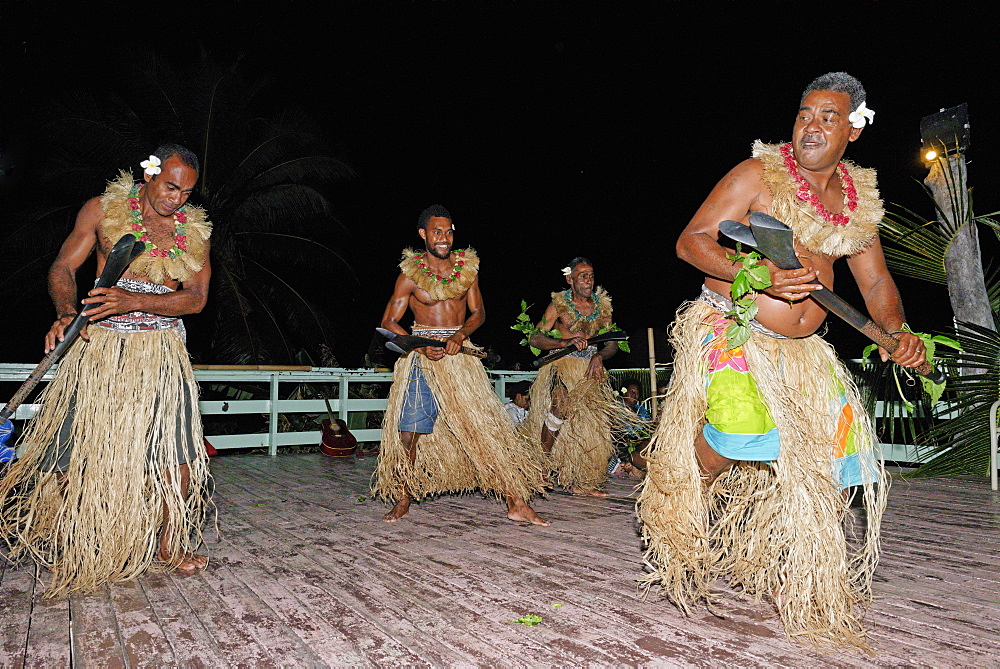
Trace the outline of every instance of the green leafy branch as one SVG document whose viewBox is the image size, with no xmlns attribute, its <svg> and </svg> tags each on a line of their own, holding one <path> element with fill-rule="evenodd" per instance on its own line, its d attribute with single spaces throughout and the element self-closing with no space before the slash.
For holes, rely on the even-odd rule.
<svg viewBox="0 0 1000 669">
<path fill-rule="evenodd" d="M 528 312 L 532 305 L 528 305 L 525 300 L 521 300 L 521 311 L 516 318 L 514 324 L 510 326 L 512 330 L 521 332 L 524 336 L 519 343 L 519 345 L 527 346 L 535 356 L 541 355 L 541 350 L 530 345 L 530 339 L 533 334 L 539 333 L 555 339 L 563 339 L 562 333 L 556 328 L 547 331 L 543 330 L 535 325 Z M 601 328 L 596 334 L 603 334 L 614 331 L 622 330 L 615 322 Z M 626 341 L 618 341 L 618 348 L 627 353 L 631 351 Z"/>
<path fill-rule="evenodd" d="M 599 335 L 611 332 L 621 331 L 621 328 L 615 323 L 611 323 L 601 328 L 596 334 Z M 627 340 L 617 341 L 619 349 L 624 352 L 629 353 L 630 351 L 629 345 Z"/>
<path fill-rule="evenodd" d="M 732 321 L 725 332 L 730 351 L 744 344 L 750 337 L 750 324 L 756 316 L 758 309 L 755 299 L 757 292 L 772 285 L 768 267 L 759 263 L 762 257 L 759 253 L 752 251 L 744 255 L 741 252 L 741 245 L 737 242 L 736 255 L 726 257 L 734 263 L 741 265 L 732 282 L 730 291 L 734 308 L 723 315 Z"/>
<path fill-rule="evenodd" d="M 904 323 L 900 330 L 890 334 L 896 334 L 903 332 L 914 334 L 922 340 L 926 349 L 926 359 L 928 363 L 933 364 L 936 349 L 937 345 L 942 345 L 961 352 L 963 349 L 960 343 L 954 339 L 943 335 L 932 335 L 911 330 L 909 326 Z M 936 383 L 923 376 L 919 376 L 923 390 L 929 395 L 931 405 L 935 404 L 943 394 L 947 382 Z M 912 372 L 907 368 L 895 364 L 893 371 L 898 392 L 907 411 L 912 413 L 914 409 L 914 404 L 905 398 L 900 383 L 900 369 L 911 383 L 913 378 Z M 863 350 L 862 359 L 867 361 L 870 355 L 878 349 L 878 345 L 873 343 L 869 345 Z"/>
<path fill-rule="evenodd" d="M 558 339 L 562 338 L 561 334 L 558 330 L 554 329 L 547 331 L 542 330 L 534 325 L 534 322 L 529 315 L 528 310 L 534 305 L 527 305 L 526 301 L 521 300 L 521 313 L 516 317 L 515 324 L 510 327 L 513 330 L 521 332 L 524 336 L 518 345 L 528 346 L 533 355 L 539 356 L 542 350 L 530 345 L 530 337 L 536 333 L 540 333 L 550 337 Z"/>
</svg>

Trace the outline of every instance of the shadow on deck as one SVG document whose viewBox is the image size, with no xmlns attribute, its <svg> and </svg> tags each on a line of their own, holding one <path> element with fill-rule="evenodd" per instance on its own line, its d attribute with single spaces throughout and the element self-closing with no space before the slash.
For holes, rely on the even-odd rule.
<svg viewBox="0 0 1000 669">
<path fill-rule="evenodd" d="M 106 587 L 90 596 L 44 600 L 32 567 L 0 567 L 0 666 L 413 666 L 487 665 L 492 666 L 817 666 L 982 666 L 998 662 L 1000 609 L 1000 497 L 989 490 L 986 479 L 895 481 L 883 527 L 883 556 L 876 583 L 877 599 L 868 617 L 876 658 L 847 652 L 823 653 L 787 640 L 771 607 L 724 594 L 727 618 L 715 617 L 703 609 L 686 618 L 655 592 L 643 599 L 634 585 L 642 562 L 629 481 L 616 479 L 608 485 L 613 497 L 600 499 L 553 494 L 533 506 L 554 524 L 546 529 L 507 522 L 503 505 L 474 495 L 445 497 L 414 505 L 409 516 L 393 526 L 379 522 L 385 506 L 368 498 L 373 459 L 332 459 L 316 454 L 278 457 L 231 455 L 213 459 L 221 538 L 209 531 L 206 548 L 213 561 L 205 572 L 194 576 L 150 573 L 133 582 Z M 531 628 L 511 621 L 526 614 L 538 614 L 544 621 Z"/>
</svg>

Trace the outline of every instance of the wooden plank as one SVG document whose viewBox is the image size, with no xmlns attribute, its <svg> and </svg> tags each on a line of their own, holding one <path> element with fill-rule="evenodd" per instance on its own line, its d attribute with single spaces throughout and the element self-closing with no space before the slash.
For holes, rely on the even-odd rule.
<svg viewBox="0 0 1000 669">
<path fill-rule="evenodd" d="M 883 558 L 867 623 L 877 655 L 874 659 L 845 649 L 819 650 L 788 640 L 770 604 L 749 601 L 720 583 L 718 603 L 726 612 L 716 617 L 700 606 L 687 618 L 655 590 L 644 597 L 637 587 L 642 550 L 634 516 L 633 482 L 612 479 L 607 499 L 552 494 L 533 505 L 555 524 L 544 529 L 506 521 L 504 505 L 477 495 L 446 496 L 416 504 L 405 520 L 391 525 L 379 522 L 386 506 L 369 498 L 373 458 L 331 459 L 316 454 L 278 457 L 224 455 L 212 461 L 222 536 L 206 530 L 206 550 L 213 558 L 207 571 L 193 576 L 151 573 L 88 598 L 40 600 L 30 571 L 0 567 L 0 640 L 4 666 L 102 665 L 213 666 L 819 666 L 986 665 L 995 662 L 1000 636 L 994 621 L 1000 619 L 996 500 L 983 479 L 897 481 L 891 491 L 883 529 Z M 511 622 L 525 613 L 538 613 L 544 622 L 532 628 Z"/>
<path fill-rule="evenodd" d="M 230 664 L 219 646 L 203 624 L 198 612 L 190 607 L 172 580 L 171 574 L 155 572 L 146 574 L 137 582 L 174 656 L 174 662 L 179 666 L 195 668 L 221 667 Z M 142 648 L 137 644 L 134 649 L 138 651 Z"/>
<path fill-rule="evenodd" d="M 207 631 L 212 635 L 214 642 L 230 664 L 260 666 L 292 665 L 299 666 L 298 653 L 304 649 L 282 627 L 273 614 L 239 579 L 235 578 L 222 559 L 216 559 L 210 567 L 196 575 L 175 578 L 174 582 Z"/>
<path fill-rule="evenodd" d="M 25 565 L 16 570 L 5 553 L 0 556 L 0 636 L 0 666 L 19 667 L 24 665 L 32 609 L 30 605 L 35 588 L 34 567 Z"/>
<path fill-rule="evenodd" d="M 635 649 L 619 642 L 616 638 L 603 635 L 596 635 L 588 648 L 576 643 L 565 643 L 561 640 L 547 640 L 547 646 L 552 647 L 554 642 L 556 646 L 560 646 L 568 652 L 571 661 L 582 662 L 590 658 L 591 660 L 609 662 L 611 658 L 601 658 L 595 655 L 595 651 L 613 647 L 618 648 L 624 655 L 614 658 L 615 661 L 633 661 L 642 656 Z M 468 502 L 469 498 L 444 498 L 434 502 L 435 506 L 449 503 L 454 499 L 456 505 Z M 469 546 L 459 545 L 452 545 L 457 555 L 466 555 L 472 552 Z M 581 625 L 581 629 L 574 629 L 571 633 L 561 635 L 571 639 L 579 638 L 584 633 Z M 413 585 L 400 582 L 397 587 L 408 592 L 412 599 L 413 591 Z M 607 618 L 601 612 L 589 611 L 588 616 L 589 620 Z M 394 578 L 401 570 L 395 567 L 384 574 L 382 578 Z M 465 591 L 478 591 L 477 584 L 471 583 L 465 583 Z M 543 589 L 552 582 L 549 578 L 539 582 L 539 587 Z M 533 589 L 531 583 L 524 583 L 524 577 L 523 573 L 518 577 L 529 591 Z M 508 528 L 515 528 L 509 522 L 502 520 L 498 524 Z M 493 548 L 510 550 L 510 546 L 497 544 Z M 300 515 L 304 514 L 303 510 L 296 509 L 293 514 Z M 378 563 L 388 563 L 385 556 L 378 560 Z M 363 549 L 367 552 L 371 552 L 373 547 L 369 545 Z M 280 509 L 287 508 L 288 504 L 280 505 L 278 511 L 281 516 Z M 300 485 L 296 490 L 296 496 L 303 491 Z M 678 653 L 685 646 L 678 644 L 676 648 Z M 461 597 L 451 597 L 452 601 L 460 601 Z M 481 567 L 481 561 L 477 555 L 477 564 Z M 516 617 L 521 614 L 511 612 L 511 616 Z M 587 622 L 586 627 L 593 627 L 592 622 Z M 494 579 L 499 575 L 495 573 L 489 576 Z M 466 523 L 459 523 L 458 527 L 465 527 Z M 454 515 L 449 511 L 444 514 L 450 516 Z M 467 572 L 461 571 L 462 576 L 467 576 Z M 414 582 L 418 581 L 421 577 L 414 577 Z M 436 523 L 435 527 L 440 529 L 440 524 Z M 483 608 L 481 602 L 476 608 Z M 776 634 L 783 636 L 779 629 Z M 532 528 L 522 528 L 530 532 Z M 616 590 L 614 594 L 618 594 L 621 590 Z M 496 603 L 491 601 L 488 606 Z M 272 468 L 261 465 L 267 469 Z M 534 606 L 535 610 L 540 607 Z M 345 540 L 350 541 L 345 536 Z"/>
<path fill-rule="evenodd" d="M 115 584 L 109 588 L 110 599 L 120 642 L 128 666 L 154 665 L 159 666 L 167 666 L 176 663 L 177 659 L 166 634 L 162 628 L 156 612 L 147 599 L 139 580 Z"/>
<path fill-rule="evenodd" d="M 30 601 L 26 603 L 31 611 L 31 618 L 24 663 L 26 667 L 44 667 L 67 666 L 71 665 L 70 609 L 68 599 L 46 599 L 42 594 L 50 579 L 50 575 L 44 571 L 41 584 L 36 585 Z"/>
<path fill-rule="evenodd" d="M 395 592 L 407 592 L 408 603 L 413 603 L 410 591 L 401 589 L 387 577 L 391 576 L 378 563 L 363 555 L 347 554 L 337 548 L 332 550 L 337 556 L 319 555 L 314 559 L 317 566 L 329 571 L 329 576 L 337 579 L 338 596 L 377 620 L 382 625 L 384 630 L 412 644 L 415 634 L 411 626 L 415 624 L 422 625 L 426 630 L 426 625 L 441 621 L 432 621 L 425 617 L 418 621 L 410 621 L 405 607 L 393 606 L 388 609 L 385 603 L 399 599 Z M 298 524 L 284 519 L 276 503 L 268 512 L 267 527 L 279 527 L 286 530 Z M 295 545 L 294 551 L 281 555 L 281 562 L 295 561 L 300 552 L 310 553 L 310 547 L 304 543 Z M 447 653 L 439 647 L 429 648 L 424 644 L 422 653 Z M 449 618 L 443 631 L 449 640 L 448 629 L 455 624 Z M 367 562 L 366 566 L 354 565 L 358 560 Z M 535 649 L 539 655 L 545 650 L 539 647 Z M 372 581 L 371 574 L 378 574 L 377 580 Z M 282 545 L 276 545 L 274 550 L 282 550 Z"/>
<path fill-rule="evenodd" d="M 415 655 L 405 647 L 420 635 L 396 609 L 388 609 L 382 600 L 392 601 L 398 598 L 385 589 L 384 583 L 371 580 L 372 569 L 350 574 L 342 561 L 324 559 L 318 562 L 310 561 L 301 554 L 309 547 L 298 542 L 286 531 L 289 524 L 275 518 L 273 505 L 266 511 L 255 509 L 258 520 L 249 517 L 251 512 L 237 513 L 240 503 L 234 500 L 231 506 L 233 518 L 239 520 L 241 529 L 228 540 L 246 552 L 248 558 L 265 565 L 266 569 L 278 572 L 294 567 L 297 574 L 306 576 L 313 589 L 311 599 L 333 607 L 349 620 L 347 625 L 337 627 L 341 633 L 363 643 L 358 647 L 375 664 L 421 662 L 421 654 Z M 450 664 L 458 658 L 441 651 L 434 643 L 424 647 L 422 652 L 437 664 Z M 360 629 L 354 623 L 371 628 L 367 630 Z M 332 588 L 331 576 L 337 578 Z"/>
<path fill-rule="evenodd" d="M 109 586 L 105 585 L 93 593 L 73 596 L 68 599 L 70 620 L 72 632 L 72 653 L 74 665 L 89 667 L 126 667 L 126 660 L 110 597 Z"/>
</svg>

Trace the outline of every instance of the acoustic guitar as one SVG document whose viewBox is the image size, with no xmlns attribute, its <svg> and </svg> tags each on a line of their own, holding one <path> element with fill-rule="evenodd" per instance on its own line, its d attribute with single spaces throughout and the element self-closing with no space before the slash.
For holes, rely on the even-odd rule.
<svg viewBox="0 0 1000 669">
<path fill-rule="evenodd" d="M 327 397 L 321 393 L 329 416 L 321 421 L 322 436 L 321 443 L 321 453 L 333 457 L 347 457 L 351 455 L 357 446 L 357 442 L 347 429 L 344 421 L 336 419 L 333 414 L 331 406 Z M 340 432 L 334 432 L 333 425 L 338 425 Z"/>
</svg>

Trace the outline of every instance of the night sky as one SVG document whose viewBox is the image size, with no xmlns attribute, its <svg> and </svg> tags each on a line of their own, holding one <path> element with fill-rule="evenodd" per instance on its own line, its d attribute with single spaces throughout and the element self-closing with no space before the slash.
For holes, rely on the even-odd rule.
<svg viewBox="0 0 1000 669">
<path fill-rule="evenodd" d="M 593 260 L 598 280 L 614 297 L 617 323 L 636 335 L 633 355 L 614 358 L 615 366 L 645 364 L 645 327 L 659 328 L 661 361 L 669 359 L 662 334 L 679 302 L 696 294 L 701 275 L 674 257 L 675 238 L 715 183 L 748 154 L 752 140 L 787 140 L 802 89 L 815 75 L 843 69 L 861 79 L 877 117 L 846 155 L 860 165 L 878 168 L 883 198 L 932 216 L 929 202 L 915 181 L 926 174 L 917 159 L 920 117 L 968 101 L 973 132 L 969 171 L 977 214 L 998 210 L 998 133 L 992 123 L 997 63 L 991 5 L 986 3 L 943 14 L 944 3 L 706 3 L 552 2 L 310 3 L 291 1 L 266 3 L 104 3 L 65 13 L 44 2 L 1 4 L 0 137 L 11 170 L 1 191 L 4 198 L 18 197 L 17 165 L 30 160 L 33 140 L 28 130 L 33 106 L 87 82 L 128 56 L 130 44 L 148 43 L 164 58 L 181 66 L 203 50 L 220 61 L 241 57 L 246 68 L 273 76 L 275 104 L 300 106 L 325 129 L 357 175 L 336 205 L 352 236 L 342 242 L 362 285 L 354 302 L 334 305 L 342 320 L 336 354 L 347 367 L 359 364 L 391 291 L 401 247 L 418 244 L 415 217 L 429 203 L 443 203 L 455 217 L 457 246 L 474 246 L 483 258 L 481 281 L 488 321 L 473 340 L 494 346 L 509 364 L 531 359 L 509 327 L 525 298 L 539 317 L 551 291 L 566 287 L 558 270 L 577 254 Z M 945 289 L 901 281 L 909 320 L 916 329 L 945 328 L 950 317 Z M 0 361 L 35 362 L 19 342 L 40 339 L 52 316 L 43 310 L 5 332 Z M 845 324 L 830 323 L 830 335 L 845 358 L 857 356 L 864 343 Z M 316 281 L 340 281 L 343 267 L 317 268 Z M 856 302 L 845 266 L 839 275 L 838 292 Z"/>
</svg>

